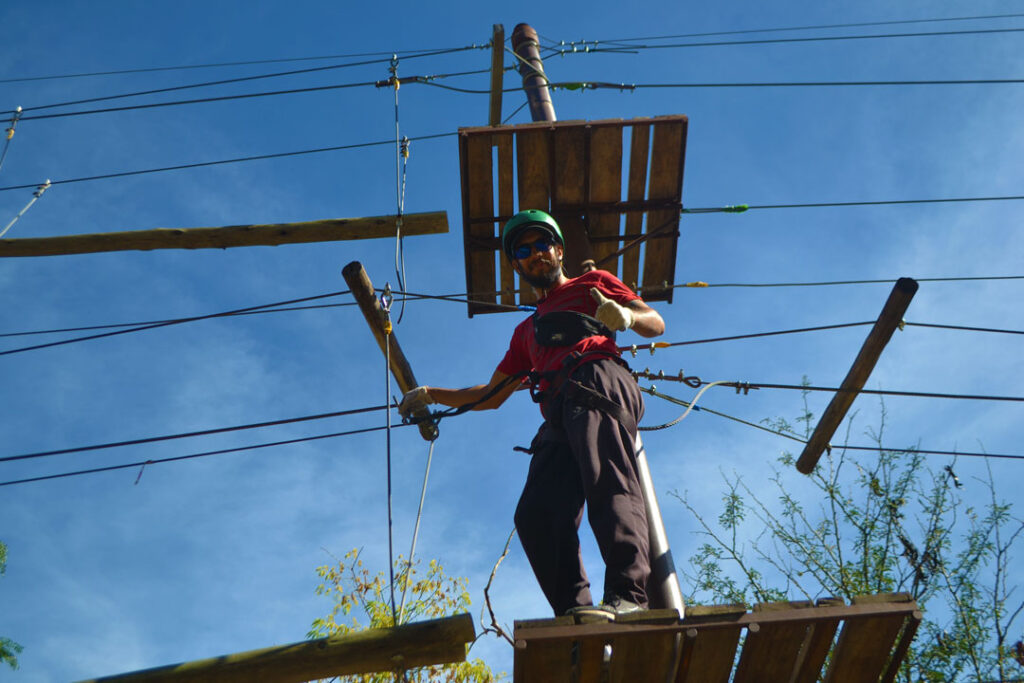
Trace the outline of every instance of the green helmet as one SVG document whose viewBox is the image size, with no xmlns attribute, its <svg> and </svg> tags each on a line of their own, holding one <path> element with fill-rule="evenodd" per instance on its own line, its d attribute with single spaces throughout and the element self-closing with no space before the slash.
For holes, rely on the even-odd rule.
<svg viewBox="0 0 1024 683">
<path fill-rule="evenodd" d="M 511 218 L 505 225 L 502 232 L 502 249 L 507 258 L 512 259 L 512 250 L 519 235 L 529 229 L 536 229 L 549 233 L 560 245 L 564 246 L 564 239 L 561 231 L 555 219 L 545 211 L 539 210 L 523 210 Z"/>
</svg>

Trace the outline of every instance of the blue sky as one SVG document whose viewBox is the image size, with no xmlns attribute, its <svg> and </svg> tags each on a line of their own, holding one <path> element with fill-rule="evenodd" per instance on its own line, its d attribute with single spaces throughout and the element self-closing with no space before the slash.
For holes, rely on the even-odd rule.
<svg viewBox="0 0 1024 683">
<path fill-rule="evenodd" d="M 0 488 L 0 537 L 9 547 L 9 569 L 0 582 L 0 633 L 24 644 L 21 670 L 2 677 L 34 683 L 91 677 L 299 640 L 330 605 L 315 595 L 315 567 L 360 546 L 369 565 L 387 567 L 384 433 L 374 433 L 148 467 L 118 471 Z M 817 2 L 712 4 L 652 2 L 628 10 L 618 3 L 482 4 L 210 3 L 154 2 L 9 4 L 1 8 L 0 110 L 337 63 L 345 59 L 14 82 L 17 78 L 183 65 L 486 45 L 493 24 L 531 23 L 550 42 L 1024 12 L 1022 2 Z M 690 120 L 683 198 L 690 207 L 1021 195 L 1024 88 L 1016 85 L 660 89 L 553 93 L 559 120 L 687 114 Z M 212 320 L 2 357 L 0 456 L 220 427 L 384 404 L 384 362 L 356 308 L 346 307 Z M 717 284 L 1022 275 L 1021 203 L 1006 201 L 689 215 L 682 220 L 675 279 Z M 159 251 L 6 260 L 0 263 L 1 333 L 201 315 L 346 289 L 340 269 L 359 259 L 376 285 L 396 284 L 393 240 L 211 251 Z M 394 91 L 364 87 L 104 114 L 19 122 L 0 175 L 0 187 L 394 138 Z M 395 149 L 380 147 L 52 186 L 5 237 L 13 238 L 155 228 L 287 222 L 396 213 Z M 707 83 L 1020 78 L 1024 73 L 1020 34 L 1008 33 L 671 49 L 548 58 L 551 80 L 644 83 Z M 539 420 L 536 408 L 520 395 L 500 410 L 443 422 L 434 456 L 418 553 L 469 579 L 477 618 L 483 587 L 504 543 L 529 460 L 510 447 L 527 444 Z M 739 474 L 756 487 L 787 441 L 705 415 L 691 415 L 680 426 L 644 437 L 674 553 L 680 562 L 695 548 L 697 524 L 667 492 L 687 491 L 698 508 L 717 516 L 722 472 Z M 879 314 L 890 284 L 819 287 L 681 289 L 662 311 L 672 341 L 870 320 Z M 868 384 L 873 388 L 1019 396 L 1020 336 L 909 328 L 896 334 Z M 682 347 L 637 359 L 633 365 L 716 380 L 837 385 L 859 349 L 867 328 Z M 422 383 L 462 387 L 490 377 L 520 313 L 468 317 L 458 303 L 410 303 L 396 333 Z M 405 240 L 405 265 L 410 292 L 464 292 L 457 139 L 449 137 L 412 143 L 404 210 L 447 211 L 451 233 Z M 1020 404 L 889 398 L 886 441 L 894 446 L 1020 454 Z M 219 436 L 0 464 L 0 481 L 382 425 L 377 413 Z M 1024 330 L 1024 282 L 924 282 L 905 318 L 914 322 Z M 487 97 L 410 84 L 399 91 L 401 131 L 412 138 L 486 124 Z M 413 429 L 393 435 L 395 545 L 404 553 L 410 540 L 428 447 Z M 151 102 L 387 79 L 387 60 L 372 65 L 129 100 Z M 494 606 L 502 623 L 549 613 L 517 544 L 495 580 Z M 751 420 L 800 414 L 799 393 L 762 390 L 747 397 L 712 388 L 703 404 Z M 1024 27 L 1018 18 L 716 37 L 712 40 Z M 490 51 L 471 50 L 398 63 L 400 76 L 487 69 Z M 992 462 L 1001 493 L 1020 507 L 1019 462 Z M 32 199 L 26 189 L 0 192 L 0 227 Z M 510 673 L 511 649 L 488 639 L 472 652 Z M 878 400 L 862 396 L 851 442 L 876 420 Z M 982 460 L 961 459 L 956 472 L 978 492 Z M 647 424 L 676 418 L 678 408 L 649 399 Z M 0 337 L 0 351 L 64 337 Z M 602 567 L 584 532 L 590 577 L 599 585 Z M 478 74 L 444 82 L 484 90 L 489 78 Z M 522 103 L 522 93 L 505 94 L 505 117 Z M 829 396 L 813 394 L 809 408 L 820 415 Z M 796 471 L 786 474 L 795 490 L 806 485 Z M 688 398 L 678 384 L 658 388 Z"/>
</svg>

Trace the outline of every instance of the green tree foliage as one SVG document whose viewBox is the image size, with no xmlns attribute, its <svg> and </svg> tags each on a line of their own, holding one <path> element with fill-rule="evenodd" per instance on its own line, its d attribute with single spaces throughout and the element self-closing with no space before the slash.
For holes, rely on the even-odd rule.
<svg viewBox="0 0 1024 683">
<path fill-rule="evenodd" d="M 371 628 L 388 628 L 394 625 L 391 603 L 390 580 L 383 572 L 373 574 L 363 566 L 358 549 L 353 549 L 335 564 L 318 567 L 316 571 L 321 581 L 315 593 L 332 598 L 333 607 L 326 617 L 315 619 L 307 636 L 313 638 L 344 634 Z M 401 603 L 403 591 L 407 591 L 404 610 L 400 616 L 400 624 L 449 616 L 469 611 L 471 603 L 466 579 L 446 576 L 443 568 L 436 560 L 431 560 L 422 579 L 417 577 L 417 562 L 412 566 L 401 555 L 395 561 L 395 607 Z M 453 664 L 421 668 L 407 673 L 405 680 L 414 683 L 442 681 L 449 683 L 488 683 L 497 679 L 489 667 L 480 658 Z M 341 677 L 337 680 L 355 683 L 393 683 L 396 679 L 391 672 Z"/>
<path fill-rule="evenodd" d="M 899 678 L 906 681 L 971 681 L 1020 679 L 1024 673 L 1024 647 L 1014 623 L 1024 609 L 1024 602 L 1014 592 L 1011 569 L 1019 576 L 1020 565 L 1011 567 L 1011 550 L 1024 531 L 1024 523 L 1012 515 L 1011 506 L 998 498 L 992 476 L 961 482 L 955 473 L 955 459 L 941 464 L 918 453 L 884 450 L 881 443 L 887 414 L 882 403 L 878 428 L 866 432 L 879 449 L 860 456 L 834 445 L 806 481 L 796 483 L 795 456 L 784 452 L 770 480 L 751 489 L 738 474 L 726 475 L 722 511 L 716 521 L 702 516 L 684 496 L 676 495 L 698 520 L 705 540 L 690 562 L 694 602 L 761 602 L 829 596 L 846 598 L 873 593 L 904 592 L 911 594 L 926 615 Z M 813 418 L 806 407 L 798 420 L 804 440 L 811 433 Z M 800 435 L 786 420 L 765 421 L 778 432 Z M 792 492 L 809 488 L 807 496 Z"/>
<path fill-rule="evenodd" d="M 8 638 L 0 637 L 0 663 L 9 665 L 12 669 L 18 669 L 18 664 L 17 655 L 21 653 L 23 649 L 22 646 Z M 0 577 L 6 572 L 7 551 L 7 546 L 0 540 Z"/>
</svg>

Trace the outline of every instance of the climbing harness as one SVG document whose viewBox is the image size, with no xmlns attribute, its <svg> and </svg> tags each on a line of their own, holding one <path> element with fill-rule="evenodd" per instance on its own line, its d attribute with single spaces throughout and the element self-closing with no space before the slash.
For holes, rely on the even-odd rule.
<svg viewBox="0 0 1024 683">
<path fill-rule="evenodd" d="M 603 323 L 592 316 L 574 311 L 553 311 L 540 316 L 537 311 L 531 316 L 535 340 L 539 346 L 560 347 L 571 346 L 586 338 L 593 336 L 603 336 L 615 341 L 615 332 L 611 330 Z"/>
</svg>

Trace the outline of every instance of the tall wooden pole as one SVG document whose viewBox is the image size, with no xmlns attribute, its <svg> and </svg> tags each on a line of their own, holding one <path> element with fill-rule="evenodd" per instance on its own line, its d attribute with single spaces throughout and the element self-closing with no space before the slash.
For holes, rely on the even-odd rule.
<svg viewBox="0 0 1024 683">
<path fill-rule="evenodd" d="M 497 126 L 501 124 L 504 66 L 504 52 L 505 32 L 502 24 L 494 24 L 492 35 L 492 49 L 491 82 L 489 105 L 489 126 Z"/>
<path fill-rule="evenodd" d="M 419 385 L 408 361 L 404 355 L 393 330 L 389 331 L 390 323 L 377 298 L 372 284 L 365 270 L 360 262 L 354 261 L 345 266 L 342 273 L 368 324 L 379 346 L 389 359 L 390 369 L 403 394 Z M 439 433 L 437 425 L 429 419 L 425 419 L 418 424 L 421 435 L 425 440 L 432 441 L 436 439 Z M 425 408 L 413 416 L 418 418 L 429 418 L 429 411 Z"/>
<path fill-rule="evenodd" d="M 829 404 L 796 463 L 796 467 L 801 473 L 810 474 L 860 391 L 864 386 L 887 343 L 900 322 L 918 288 L 918 283 L 910 278 L 900 278 L 896 283 L 880 315 L 865 341 L 848 374 Z"/>
</svg>

